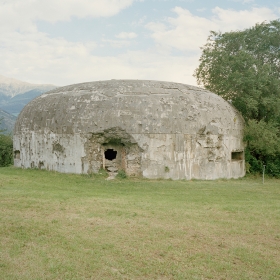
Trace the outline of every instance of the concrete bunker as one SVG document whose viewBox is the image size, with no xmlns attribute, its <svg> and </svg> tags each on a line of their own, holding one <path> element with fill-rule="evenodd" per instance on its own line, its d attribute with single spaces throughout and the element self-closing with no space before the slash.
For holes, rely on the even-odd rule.
<svg viewBox="0 0 280 280">
<path fill-rule="evenodd" d="M 135 80 L 112 80 L 72 85 L 56 89 L 43 94 L 27 104 L 18 117 L 14 132 L 14 162 L 15 166 L 26 168 L 32 167 L 69 173 L 98 173 L 101 167 L 109 172 L 125 171 L 128 176 L 142 176 L 147 178 L 198 179 L 237 178 L 245 175 L 243 132 L 244 121 L 239 112 L 230 104 L 215 94 L 200 88 L 177 83 Z"/>
</svg>

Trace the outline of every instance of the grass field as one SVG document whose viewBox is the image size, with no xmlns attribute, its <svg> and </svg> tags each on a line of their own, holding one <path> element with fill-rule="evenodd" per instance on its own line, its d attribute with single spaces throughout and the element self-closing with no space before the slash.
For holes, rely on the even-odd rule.
<svg viewBox="0 0 280 280">
<path fill-rule="evenodd" d="M 19 279 L 23 280 L 44 279 L 204 279 L 280 279 L 280 180 L 267 179 L 263 186 L 261 178 L 250 179 L 206 181 L 182 181 L 130 179 L 106 181 L 104 175 L 89 176 L 62 174 L 37 170 L 25 170 L 9 167 L 0 169 L 0 279 Z"/>
</svg>

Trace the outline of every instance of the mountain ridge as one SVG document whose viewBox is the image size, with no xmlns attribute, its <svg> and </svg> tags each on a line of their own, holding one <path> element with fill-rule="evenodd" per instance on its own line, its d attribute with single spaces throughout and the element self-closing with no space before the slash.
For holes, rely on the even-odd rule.
<svg viewBox="0 0 280 280">
<path fill-rule="evenodd" d="M 49 84 L 34 84 L 11 78 L 5 77 L 7 76 L 0 75 L 0 94 L 1 94 L 12 97 L 22 94 L 35 89 L 41 90 L 45 92 L 50 90 L 56 88 L 57 86 Z"/>
<path fill-rule="evenodd" d="M 0 75 L 0 130 L 5 129 L 5 134 L 12 133 L 16 118 L 25 105 L 38 96 L 44 93 L 57 87 L 58 86 L 47 84 L 33 84 L 26 82 L 21 81 L 13 78 L 9 78 L 2 75 Z"/>
<path fill-rule="evenodd" d="M 9 113 L 4 110 L 0 109 L 0 131 L 4 130 L 3 131 L 2 133 L 7 134 L 11 133 L 13 131 L 14 125 L 16 121 L 16 117 Z"/>
</svg>

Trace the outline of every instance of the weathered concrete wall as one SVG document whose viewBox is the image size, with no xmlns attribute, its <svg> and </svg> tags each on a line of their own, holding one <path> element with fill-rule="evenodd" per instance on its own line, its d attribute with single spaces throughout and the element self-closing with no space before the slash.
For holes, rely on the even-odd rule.
<svg viewBox="0 0 280 280">
<path fill-rule="evenodd" d="M 41 135 L 33 132 L 22 137 L 15 137 L 14 146 L 16 150 L 20 150 L 20 159 L 15 159 L 15 166 L 29 168 L 35 167 L 42 169 L 55 170 L 60 172 L 73 173 L 85 173 L 98 172 L 101 167 L 115 166 L 103 157 L 105 149 L 112 149 L 118 152 L 115 165 L 116 171 L 121 169 L 126 171 L 128 175 L 143 176 L 148 178 L 199 179 L 236 178 L 244 175 L 244 160 L 231 160 L 231 151 L 239 151 L 242 146 L 240 139 L 232 137 L 221 137 L 214 135 L 204 137 L 200 135 L 174 134 L 136 134 L 132 136 L 139 143 L 129 146 L 110 144 L 103 145 L 97 142 L 93 142 L 89 145 L 87 139 L 83 138 L 79 135 L 74 136 L 49 134 Z"/>
<path fill-rule="evenodd" d="M 202 89 L 180 84 L 150 81 L 105 81 L 70 86 L 54 90 L 35 99 L 26 106 L 20 115 L 16 124 L 14 134 L 15 166 L 44 168 L 61 172 L 76 173 L 86 173 L 97 172 L 101 168 L 116 170 L 124 169 L 128 175 L 144 176 L 148 178 L 199 179 L 234 178 L 244 176 L 245 172 L 243 150 L 243 120 L 239 113 L 228 103 L 218 96 Z M 116 152 L 116 158 L 109 160 L 105 158 L 105 150 Z"/>
</svg>

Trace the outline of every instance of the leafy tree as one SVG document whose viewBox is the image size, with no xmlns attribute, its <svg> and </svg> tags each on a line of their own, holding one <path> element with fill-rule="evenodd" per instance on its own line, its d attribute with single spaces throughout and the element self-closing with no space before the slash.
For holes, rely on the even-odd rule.
<svg viewBox="0 0 280 280">
<path fill-rule="evenodd" d="M 13 144 L 12 137 L 9 135 L 4 135 L 3 132 L 5 131 L 1 130 L 0 131 L 0 167 L 7 166 L 13 163 Z M 0 122 L 1 124 L 1 120 L 0 118 Z"/>
<path fill-rule="evenodd" d="M 280 48 L 280 20 L 275 20 L 270 22 L 264 22 L 242 31 L 235 31 L 223 33 L 219 32 L 211 31 L 210 35 L 206 44 L 202 49 L 202 54 L 200 58 L 200 65 L 196 70 L 194 75 L 197 79 L 198 83 L 202 85 L 206 88 L 220 95 L 225 99 L 231 102 L 242 114 L 246 123 L 245 136 L 244 138 L 247 142 L 247 159 L 251 165 L 251 171 L 259 171 L 263 163 L 272 162 L 277 163 L 280 155 Z M 275 175 L 280 174 L 280 165 L 276 164 L 278 168 L 273 167 L 271 173 Z"/>
<path fill-rule="evenodd" d="M 274 156 L 279 150 L 279 139 L 276 133 L 278 129 L 276 124 L 272 122 L 267 123 L 263 120 L 259 121 L 259 122 L 253 119 L 249 120 L 245 128 L 245 135 L 244 139 L 250 147 L 251 152 L 257 154 L 270 156 Z"/>
</svg>

